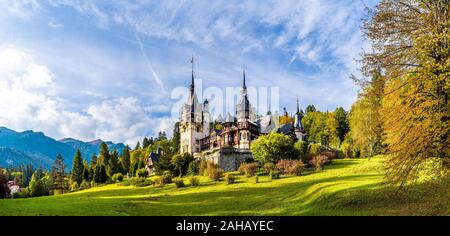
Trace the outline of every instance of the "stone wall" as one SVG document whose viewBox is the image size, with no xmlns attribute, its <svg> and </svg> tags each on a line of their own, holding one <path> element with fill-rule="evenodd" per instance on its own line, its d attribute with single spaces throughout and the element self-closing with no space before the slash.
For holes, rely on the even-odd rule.
<svg viewBox="0 0 450 236">
<path fill-rule="evenodd" d="M 216 164 L 217 164 L 225 171 L 235 171 L 239 168 L 240 164 L 245 162 L 248 159 L 253 159 L 251 151 L 247 149 L 248 150 L 237 149 L 230 147 L 226 148 L 224 148 L 217 150 L 214 152 L 209 154 L 205 154 L 203 157 L 204 160 L 211 161 Z"/>
</svg>

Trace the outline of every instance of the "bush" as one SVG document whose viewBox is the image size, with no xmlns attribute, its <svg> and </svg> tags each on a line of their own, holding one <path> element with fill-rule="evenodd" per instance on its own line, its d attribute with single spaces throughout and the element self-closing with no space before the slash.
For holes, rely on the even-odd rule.
<svg viewBox="0 0 450 236">
<path fill-rule="evenodd" d="M 133 186 L 138 187 L 143 187 L 152 185 L 154 183 L 151 180 L 143 178 L 133 178 L 130 180 L 130 184 Z"/>
<path fill-rule="evenodd" d="M 123 180 L 123 174 L 121 173 L 117 173 L 112 176 L 112 181 L 117 183 L 118 182 L 122 182 Z"/>
<path fill-rule="evenodd" d="M 278 169 L 281 173 L 286 174 L 288 170 L 290 163 L 290 161 L 285 159 L 281 159 L 283 160 L 279 160 L 276 165 L 277 171 Z"/>
<path fill-rule="evenodd" d="M 196 177 L 193 176 L 189 178 L 190 185 L 193 186 L 199 186 L 199 179 Z"/>
<path fill-rule="evenodd" d="M 12 198 L 26 198 L 30 197 L 30 194 L 28 188 L 24 188 L 19 192 L 17 192 L 13 193 Z"/>
<path fill-rule="evenodd" d="M 175 183 L 176 188 L 180 188 L 185 187 L 185 185 L 183 179 L 179 178 L 176 178 L 171 182 Z"/>
<path fill-rule="evenodd" d="M 234 174 L 230 173 L 226 173 L 224 178 L 226 183 L 228 184 L 232 184 L 235 183 L 235 178 Z"/>
<path fill-rule="evenodd" d="M 207 164 L 208 162 L 204 160 L 201 160 L 199 166 L 198 174 L 203 176 L 207 176 L 207 168 L 208 164 Z"/>
<path fill-rule="evenodd" d="M 83 180 L 80 186 L 80 189 L 87 189 L 91 187 L 90 183 L 88 181 L 84 180 Z"/>
<path fill-rule="evenodd" d="M 163 175 L 156 179 L 156 184 L 159 186 L 164 186 L 164 185 L 172 183 L 172 174 L 171 176 L 170 172 L 165 171 Z"/>
<path fill-rule="evenodd" d="M 208 177 L 213 180 L 215 181 L 219 181 L 224 171 L 222 170 L 224 169 L 218 168 L 208 168 Z"/>
<path fill-rule="evenodd" d="M 269 175 L 270 179 L 279 179 L 280 175 L 280 171 L 279 171 L 274 170 L 270 172 Z"/>
<path fill-rule="evenodd" d="M 139 169 L 138 169 L 136 173 L 136 176 L 140 178 L 144 178 L 148 177 L 148 173 L 147 169 L 143 168 Z"/>
<path fill-rule="evenodd" d="M 317 155 L 326 150 L 324 146 L 320 144 L 316 143 L 313 143 L 309 145 L 308 149 L 308 153 L 312 154 L 313 155 Z"/>
<path fill-rule="evenodd" d="M 238 170 L 241 174 L 245 174 L 248 177 L 254 176 L 256 172 L 257 171 L 259 166 L 257 162 L 252 162 L 254 163 L 242 163 L 238 169 Z"/>
<path fill-rule="evenodd" d="M 188 175 L 194 176 L 195 175 L 199 174 L 199 163 L 197 161 L 193 161 L 189 163 L 188 170 Z"/>
<path fill-rule="evenodd" d="M 75 191 L 79 189 L 79 186 L 77 182 L 73 182 L 70 187 L 70 191 Z"/>
<path fill-rule="evenodd" d="M 318 156 L 314 156 L 312 160 L 310 162 L 315 168 L 316 171 L 318 171 L 322 170 L 324 165 L 329 161 L 327 156 L 323 155 L 316 155 Z"/>
<path fill-rule="evenodd" d="M 259 176 L 255 176 L 254 183 L 256 183 L 254 184 L 259 183 Z"/>
<path fill-rule="evenodd" d="M 288 158 L 295 158 L 298 156 L 296 150 L 295 152 L 294 145 L 292 140 L 289 136 L 279 133 L 269 133 L 271 134 L 262 135 L 252 142 L 251 149 L 253 156 L 255 160 L 262 163 L 273 162 L 277 162 L 281 157 Z"/>
<path fill-rule="evenodd" d="M 263 168 L 264 168 L 266 174 L 268 174 L 272 171 L 275 170 L 275 165 L 272 163 L 266 163 Z"/>
</svg>

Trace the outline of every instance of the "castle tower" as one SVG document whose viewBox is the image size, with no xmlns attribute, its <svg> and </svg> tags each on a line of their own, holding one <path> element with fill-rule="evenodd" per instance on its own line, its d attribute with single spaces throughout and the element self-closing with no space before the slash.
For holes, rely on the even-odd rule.
<svg viewBox="0 0 450 236">
<path fill-rule="evenodd" d="M 181 111 L 180 132 L 180 153 L 194 153 L 200 151 L 200 139 L 204 137 L 204 128 L 203 124 L 204 120 L 204 115 L 202 109 L 202 104 L 199 103 L 197 96 L 195 92 L 194 77 L 194 59 L 193 56 L 191 60 L 192 68 L 192 75 L 190 87 L 190 93 L 186 102 L 183 106 Z"/>
<path fill-rule="evenodd" d="M 303 117 L 303 115 L 299 108 L 299 102 L 297 97 L 297 109 L 294 118 L 294 129 L 295 135 L 298 140 L 304 141 L 305 139 L 305 134 L 303 126 L 301 121 Z"/>
<path fill-rule="evenodd" d="M 239 143 L 238 148 L 241 149 L 249 149 L 250 145 L 251 137 L 249 127 L 250 129 L 250 124 L 249 124 L 251 116 L 252 109 L 249 101 L 247 93 L 245 69 L 243 71 L 243 82 L 240 99 L 237 105 L 237 112 L 236 110 L 239 133 Z"/>
</svg>

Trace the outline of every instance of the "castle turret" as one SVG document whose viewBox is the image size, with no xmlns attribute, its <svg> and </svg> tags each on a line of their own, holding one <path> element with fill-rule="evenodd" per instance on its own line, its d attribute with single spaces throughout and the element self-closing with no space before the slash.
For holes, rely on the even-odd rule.
<svg viewBox="0 0 450 236">
<path fill-rule="evenodd" d="M 204 115 L 202 109 L 202 104 L 199 103 L 197 96 L 195 92 L 194 75 L 194 60 L 193 56 L 191 60 L 192 66 L 192 74 L 190 88 L 190 92 L 188 98 L 186 102 L 183 106 L 181 111 L 180 134 L 180 152 L 183 153 L 187 152 L 191 153 L 200 152 L 200 139 L 204 137 L 204 127 L 203 123 L 204 121 Z"/>
<path fill-rule="evenodd" d="M 303 117 L 303 115 L 299 108 L 299 102 L 297 97 L 297 109 L 294 118 L 294 127 L 295 135 L 298 140 L 305 140 L 305 134 L 303 126 L 301 121 Z"/>
<path fill-rule="evenodd" d="M 241 149 L 249 149 L 250 145 L 251 137 L 249 127 L 250 129 L 250 124 L 251 112 L 253 111 L 250 103 L 248 97 L 247 92 L 246 81 L 245 68 L 243 71 L 243 82 L 240 99 L 237 105 L 237 119 L 239 130 L 239 143 L 238 148 Z"/>
</svg>

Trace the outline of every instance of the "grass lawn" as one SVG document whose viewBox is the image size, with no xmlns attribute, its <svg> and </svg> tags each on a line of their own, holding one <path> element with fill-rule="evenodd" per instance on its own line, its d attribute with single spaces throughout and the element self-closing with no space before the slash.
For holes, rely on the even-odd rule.
<svg viewBox="0 0 450 236">
<path fill-rule="evenodd" d="M 240 175 L 235 184 L 227 185 L 223 182 L 214 182 L 205 177 L 200 177 L 201 185 L 197 187 L 190 187 L 186 178 L 187 187 L 177 189 L 173 183 L 162 187 L 142 187 L 122 186 L 111 184 L 62 195 L 22 199 L 0 199 L 0 215 L 449 215 L 448 188 L 439 188 L 427 185 L 418 185 L 405 194 L 393 194 L 393 190 L 386 189 L 382 183 L 383 177 L 383 157 L 377 157 L 370 160 L 364 159 L 344 159 L 335 160 L 322 171 L 318 172 L 308 170 L 300 176 L 283 176 L 279 179 L 271 181 L 267 176 L 259 176 L 259 183 L 254 183 L 254 177 L 247 178 Z"/>
</svg>

